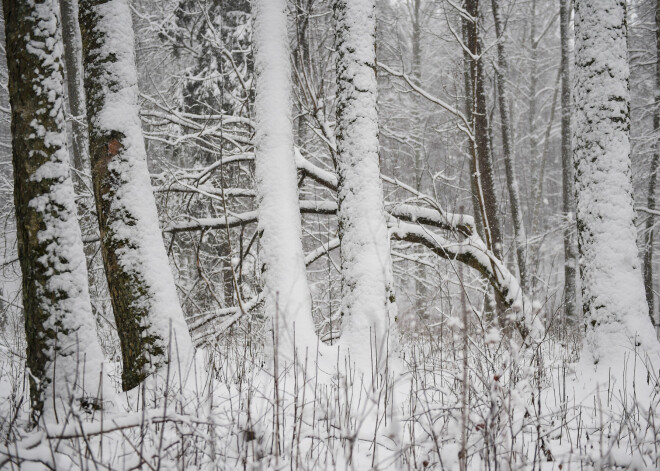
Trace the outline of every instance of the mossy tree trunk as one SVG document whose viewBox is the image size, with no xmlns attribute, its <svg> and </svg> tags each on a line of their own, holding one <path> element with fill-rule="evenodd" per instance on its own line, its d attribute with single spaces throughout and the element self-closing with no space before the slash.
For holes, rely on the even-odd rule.
<svg viewBox="0 0 660 471">
<path fill-rule="evenodd" d="M 69 169 L 63 101 L 63 76 L 61 58 L 61 35 L 57 0 L 3 0 L 5 24 L 10 101 L 12 112 L 12 140 L 15 206 L 17 223 L 18 251 L 22 274 L 23 301 L 33 424 L 43 417 L 48 421 L 64 419 L 64 405 L 98 406 L 103 356 L 98 341 L 88 293 L 87 274 L 80 229 L 77 223 L 73 186 Z"/>
<path fill-rule="evenodd" d="M 84 77 L 92 177 L 101 237 L 101 249 L 122 352 L 123 365 L 122 380 L 124 390 L 135 388 L 145 377 L 167 364 L 169 343 L 176 364 L 185 366 L 193 347 L 177 294 L 159 226 L 156 204 L 151 187 L 145 148 L 138 111 L 138 88 L 131 14 L 127 0 L 81 0 L 79 7 L 79 18 L 83 48 Z"/>
<path fill-rule="evenodd" d="M 596 364 L 602 364 L 605 372 L 609 366 L 615 369 L 611 375 L 621 374 L 622 357 L 634 346 L 640 353 L 658 351 L 658 342 L 649 318 L 636 239 L 637 233 L 634 220 L 630 151 L 630 116 L 629 71 L 627 41 L 626 0 L 575 0 L 575 42 L 574 119 L 573 146 L 575 169 L 578 244 L 586 334 L 586 350 Z"/>
</svg>

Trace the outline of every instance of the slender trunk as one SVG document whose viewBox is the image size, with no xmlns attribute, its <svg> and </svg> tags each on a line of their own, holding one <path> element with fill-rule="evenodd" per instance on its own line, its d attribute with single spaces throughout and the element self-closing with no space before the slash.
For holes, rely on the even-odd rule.
<svg viewBox="0 0 660 471">
<path fill-rule="evenodd" d="M 80 229 L 77 223 L 73 186 L 70 175 L 63 102 L 63 80 L 60 43 L 59 10 L 56 0 L 3 0 L 6 35 L 9 95 L 12 113 L 12 138 L 15 206 L 17 221 L 18 251 L 22 274 L 22 287 L 32 412 L 32 421 L 36 424 L 42 416 L 47 420 L 64 420 L 69 405 L 98 408 L 100 401 L 103 355 L 98 341 L 88 292 L 87 273 Z"/>
<path fill-rule="evenodd" d="M 78 0 L 59 0 L 62 19 L 64 54 L 64 62 L 66 69 L 68 99 L 72 122 L 72 141 L 71 150 L 73 165 L 76 170 L 80 172 L 86 171 L 88 167 L 88 139 L 85 122 L 85 101 L 83 83 L 83 73 L 81 59 L 81 44 L 80 31 L 78 25 Z"/>
<path fill-rule="evenodd" d="M 560 11 L 561 55 L 561 126 L 562 180 L 563 214 L 569 223 L 564 233 L 564 311 L 566 319 L 570 322 L 577 322 L 577 298 L 576 279 L 578 262 L 576 250 L 575 232 L 576 228 L 573 215 L 575 211 L 574 188 L 574 166 L 571 136 L 571 117 L 572 111 L 571 92 L 569 37 L 571 0 L 561 0 Z"/>
<path fill-rule="evenodd" d="M 536 234 L 539 228 L 545 183 L 545 170 L 547 166 L 547 162 L 550 148 L 550 137 L 555 118 L 557 99 L 559 95 L 560 83 L 562 72 L 561 66 L 559 67 L 556 81 L 554 88 L 550 111 L 550 117 L 547 123 L 543 141 L 543 149 L 538 164 L 534 167 L 535 175 L 539 174 L 532 189 L 532 195 L 531 203 L 533 207 L 531 222 L 531 233 Z M 572 186 L 572 180 L 568 183 Z M 570 101 L 567 103 L 570 105 Z"/>
<path fill-rule="evenodd" d="M 481 201 L 479 188 L 477 184 L 478 178 L 476 162 L 477 158 L 474 144 L 472 140 L 468 140 L 467 146 L 470 160 L 469 164 L 470 174 L 470 182 L 473 210 L 475 222 L 475 229 L 482 239 L 486 241 L 483 225 L 483 205 Z M 472 86 L 472 80 L 470 74 L 471 57 L 468 51 L 464 48 L 463 53 L 463 70 L 465 97 L 465 105 L 466 115 L 470 122 L 470 129 L 474 136 L 473 111 Z M 462 33 L 464 45 L 468 43 L 468 33 L 469 29 L 468 24 L 470 22 L 463 17 L 461 21 L 462 27 Z"/>
<path fill-rule="evenodd" d="M 414 143 L 414 177 L 415 189 L 421 193 L 424 163 L 424 122 L 421 111 L 423 104 L 418 95 L 413 95 L 413 103 L 414 107 L 412 123 L 413 123 L 412 135 Z M 412 15 L 412 77 L 416 85 L 421 86 L 422 82 L 422 56 L 421 33 L 422 12 L 421 8 L 422 0 L 414 0 Z M 424 279 L 425 275 L 424 266 L 420 263 L 416 263 L 414 280 L 415 288 L 415 312 L 426 320 L 429 316 L 427 301 L 429 293 Z M 425 252 L 422 246 L 415 249 L 418 258 Z"/>
<path fill-rule="evenodd" d="M 291 73 L 287 32 L 286 0 L 256 0 L 255 6 L 254 44 L 255 52 L 256 87 L 255 115 L 256 123 L 255 146 L 255 171 L 259 219 L 259 229 L 264 232 L 261 238 L 261 259 L 263 266 L 265 305 L 266 313 L 273 321 L 277 355 L 291 362 L 297 348 L 299 358 L 305 357 L 304 348 L 308 348 L 310 352 L 316 349 L 316 338 L 311 312 L 311 297 L 307 282 L 302 241 L 302 233 L 297 186 L 297 173 L 294 155 L 293 123 L 291 109 Z"/>
<path fill-rule="evenodd" d="M 483 64 L 481 53 L 481 43 L 479 33 L 479 0 L 466 0 L 466 10 L 473 20 L 466 21 L 468 46 L 469 51 L 475 59 L 470 61 L 470 70 L 472 102 L 473 107 L 472 112 L 474 143 L 476 166 L 477 188 L 483 207 L 482 214 L 485 237 L 488 246 L 498 258 L 502 260 L 502 246 L 501 225 L 499 220 L 497 198 L 494 183 L 492 157 L 488 140 L 488 123 Z"/>
<path fill-rule="evenodd" d="M 653 283 L 653 255 L 654 233 L 654 218 L 653 214 L 648 214 L 646 220 L 646 235 L 644 255 L 644 278 L 646 298 L 652 323 L 655 325 L 655 309 Z M 660 0 L 656 4 L 655 16 L 656 30 L 656 86 L 655 107 L 653 119 L 653 125 L 654 133 L 658 134 L 660 131 Z M 656 195 L 655 197 L 657 175 L 660 164 L 660 143 L 656 142 L 654 154 L 652 158 L 649 180 L 647 207 L 651 210 L 656 210 Z"/>
<path fill-rule="evenodd" d="M 127 0 L 81 0 L 79 13 L 82 39 L 90 155 L 92 166 L 92 177 L 101 237 L 101 249 L 122 352 L 123 363 L 122 382 L 125 390 L 134 388 L 146 377 L 165 365 L 168 360 L 168 346 L 170 342 L 176 363 L 185 367 L 192 349 L 192 344 L 177 294 L 159 226 L 156 204 L 151 187 L 146 154 L 138 111 L 138 89 L 131 12 Z"/>
<path fill-rule="evenodd" d="M 536 4 L 537 0 L 532 0 L 531 6 L 530 43 L 530 61 L 531 65 L 529 81 L 528 112 L 528 126 L 529 160 L 537 166 L 538 161 L 537 156 L 538 144 L 536 134 L 536 102 L 538 74 L 537 75 L 538 44 L 536 38 Z M 532 192 L 539 184 L 539 178 L 536 172 L 532 172 L 531 185 Z"/>
<path fill-rule="evenodd" d="M 482 225 L 483 237 L 489 250 L 491 250 L 498 259 L 502 260 L 503 249 L 502 244 L 501 227 L 497 210 L 498 206 L 494 182 L 492 156 L 489 141 L 488 121 L 483 66 L 483 61 L 481 57 L 481 44 L 479 32 L 479 0 L 465 0 L 465 10 L 473 18 L 463 20 L 465 42 L 469 51 L 464 51 L 464 58 L 469 61 L 469 104 L 472 105 L 469 114 L 473 139 L 471 140 L 473 162 L 472 167 L 474 179 L 473 188 L 475 192 Z M 500 315 L 505 309 L 502 298 L 497 293 L 495 297 L 497 311 Z M 493 312 L 488 294 L 485 301 L 485 307 L 488 312 Z"/>
<path fill-rule="evenodd" d="M 575 166 L 578 241 L 583 302 L 587 333 L 585 339 L 588 351 L 595 363 L 602 362 L 604 368 L 615 366 L 615 374 L 620 374 L 621 359 L 631 346 L 631 340 L 644 351 L 658 350 L 658 343 L 649 318 L 637 248 L 633 209 L 629 130 L 630 126 L 629 69 L 627 56 L 626 19 L 626 0 L 576 0 L 575 5 L 575 125 L 573 138 Z"/>
<path fill-rule="evenodd" d="M 379 130 L 377 110 L 377 85 L 375 67 L 375 40 L 376 24 L 374 0 L 337 0 L 334 10 L 336 25 L 335 43 L 337 54 L 337 122 L 336 128 L 338 184 L 338 210 L 342 280 L 342 313 L 344 317 L 342 340 L 350 349 L 352 358 L 359 365 L 370 365 L 373 348 L 379 353 L 376 368 L 380 368 L 387 348 L 388 332 L 394 341 L 396 309 L 388 227 L 386 223 L 379 163 Z"/>
<path fill-rule="evenodd" d="M 498 54 L 497 68 L 495 69 L 499 103 L 504 159 L 506 169 L 507 187 L 509 195 L 514 232 L 514 245 L 516 252 L 522 290 L 526 291 L 528 287 L 526 244 L 527 244 L 518 184 L 515 167 L 515 158 L 513 144 L 512 128 L 508 86 L 506 81 L 509 75 L 508 60 L 505 48 L 504 35 L 504 26 L 500 17 L 499 0 L 492 0 L 492 7 L 496 34 L 498 38 L 497 50 Z"/>
</svg>

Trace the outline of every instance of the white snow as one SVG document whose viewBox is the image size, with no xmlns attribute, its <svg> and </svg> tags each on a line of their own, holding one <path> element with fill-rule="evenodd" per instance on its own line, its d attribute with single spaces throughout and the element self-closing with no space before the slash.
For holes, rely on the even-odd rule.
<svg viewBox="0 0 660 471">
<path fill-rule="evenodd" d="M 116 181 L 110 213 L 120 216 L 111 221 L 112 238 L 125 242 L 125 248 L 117 251 L 122 269 L 142 282 L 147 288 L 147 293 L 136 301 L 143 307 L 148 306 L 149 313 L 146 333 L 157 336 L 165 353 L 171 340 L 182 365 L 186 365 L 192 350 L 192 343 L 180 304 L 160 230 L 156 205 L 150 181 L 147 160 L 138 109 L 138 89 L 134 50 L 134 35 L 130 8 L 127 0 L 111 0 L 93 7 L 98 19 L 97 32 L 104 35 L 104 42 L 97 52 L 101 60 L 113 54 L 117 62 L 109 62 L 102 75 L 94 78 L 103 87 L 105 101 L 98 115 L 90 118 L 100 133 L 119 132 L 125 136 L 122 140 L 123 147 L 108 165 L 108 169 L 120 176 Z M 154 363 L 161 364 L 163 359 L 154 359 Z"/>
</svg>

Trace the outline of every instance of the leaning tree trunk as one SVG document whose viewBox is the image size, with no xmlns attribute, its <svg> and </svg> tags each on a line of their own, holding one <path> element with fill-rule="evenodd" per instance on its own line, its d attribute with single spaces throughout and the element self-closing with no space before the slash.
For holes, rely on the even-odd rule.
<svg viewBox="0 0 660 471">
<path fill-rule="evenodd" d="M 69 406 L 100 407 L 103 356 L 96 334 L 87 285 L 87 273 L 80 229 L 77 222 L 72 180 L 70 176 L 63 102 L 63 81 L 61 57 L 61 37 L 57 0 L 3 0 L 5 24 L 10 101 L 12 112 L 12 137 L 15 205 L 17 221 L 18 251 L 23 278 L 22 284 L 32 415 L 32 421 L 65 419 Z"/>
<path fill-rule="evenodd" d="M 639 345 L 641 352 L 659 348 L 649 319 L 640 264 L 637 251 L 632 192 L 629 130 L 630 126 L 629 69 L 627 58 L 626 15 L 626 0 L 576 0 L 575 5 L 575 113 L 574 146 L 578 241 L 584 312 L 586 324 L 586 350 L 596 364 L 600 362 L 604 367 L 615 366 L 615 374 L 619 374 L 625 351 Z"/>
<path fill-rule="evenodd" d="M 574 168 L 571 137 L 571 118 L 572 108 L 571 97 L 569 37 L 571 0 L 561 0 L 560 9 L 561 55 L 561 133 L 563 213 L 569 224 L 564 232 L 564 308 L 565 318 L 570 322 L 577 322 L 577 303 L 576 272 L 578 263 L 576 251 L 575 232 L 575 225 L 572 215 L 575 211 L 574 190 Z"/>
<path fill-rule="evenodd" d="M 175 363 L 184 366 L 193 347 L 180 305 L 159 226 L 156 205 L 151 186 L 138 109 L 138 94 L 131 12 L 127 0 L 81 0 L 80 5 L 80 23 L 83 46 L 83 62 L 85 69 L 85 88 L 93 183 L 101 237 L 101 246 L 110 295 L 121 345 L 123 362 L 122 383 L 125 390 L 134 388 L 147 376 L 167 363 L 169 346 Z"/>
<path fill-rule="evenodd" d="M 304 358 L 306 347 L 310 353 L 316 349 L 317 342 L 311 312 L 311 297 L 307 282 L 302 241 L 302 231 L 297 186 L 297 173 L 294 154 L 293 124 L 291 110 L 291 71 L 287 30 L 286 0 L 257 0 L 254 5 L 255 22 L 254 31 L 256 86 L 255 117 L 255 170 L 258 210 L 259 230 L 263 231 L 260 256 L 263 264 L 265 311 L 274 324 L 274 339 L 277 356 L 291 362 L 298 348 L 298 358 Z"/>
<path fill-rule="evenodd" d="M 651 213 L 647 215 L 646 222 L 646 235 L 644 257 L 644 279 L 646 298 L 649 309 L 649 314 L 653 324 L 655 325 L 655 309 L 653 283 L 653 255 L 654 233 L 654 216 L 652 212 L 656 210 L 656 183 L 658 170 L 660 166 L 660 144 L 656 140 L 655 149 L 651 163 L 651 169 L 649 179 L 647 206 Z M 653 125 L 654 133 L 660 133 L 660 0 L 658 0 L 656 6 L 655 12 L 656 34 L 656 85 L 655 108 L 653 118 Z"/>
<path fill-rule="evenodd" d="M 342 280 L 342 341 L 350 351 L 352 359 L 359 365 L 370 365 L 373 350 L 379 353 L 377 358 L 384 358 L 389 335 L 395 341 L 395 324 L 396 308 L 393 285 L 393 274 L 388 230 L 385 217 L 382 184 L 380 178 L 379 155 L 379 131 L 377 111 L 377 85 L 375 69 L 375 41 L 376 25 L 374 0 L 337 0 L 334 10 L 336 24 L 335 43 L 337 54 L 337 123 L 336 130 L 338 185 L 338 211 Z"/>
<path fill-rule="evenodd" d="M 81 42 L 78 24 L 78 0 L 59 0 L 62 18 L 64 54 L 64 61 L 66 68 L 68 99 L 72 122 L 72 143 L 71 150 L 73 165 L 77 171 L 84 172 L 87 168 L 88 140 L 85 122 L 85 102 L 83 84 L 83 73 L 81 61 Z"/>
<path fill-rule="evenodd" d="M 508 77 L 508 60 L 505 48 L 504 36 L 504 28 L 500 17 L 499 0 L 492 0 L 492 8 L 496 34 L 498 38 L 497 50 L 498 54 L 497 66 L 495 70 L 500 112 L 502 139 L 507 185 L 509 196 L 514 233 L 514 245 L 516 252 L 522 291 L 527 291 L 528 286 L 526 244 L 527 244 L 517 177 L 515 167 L 515 158 L 514 154 L 510 105 L 507 81 Z"/>
</svg>

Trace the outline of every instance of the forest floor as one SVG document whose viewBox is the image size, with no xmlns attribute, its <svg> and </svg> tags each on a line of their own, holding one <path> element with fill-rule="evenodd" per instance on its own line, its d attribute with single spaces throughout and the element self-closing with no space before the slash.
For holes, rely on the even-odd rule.
<svg viewBox="0 0 660 471">
<path fill-rule="evenodd" d="M 632 349 L 624 363 L 626 379 L 602 372 L 594 379 L 577 360 L 580 339 L 569 332 L 551 335 L 532 347 L 502 339 L 496 329 L 465 336 L 460 322 L 447 322 L 424 333 L 402 335 L 399 354 L 389 356 L 379 369 L 362 370 L 347 359 L 330 366 L 312 352 L 301 355 L 289 364 L 275 365 L 268 349 L 250 330 L 238 331 L 213 348 L 200 349 L 190 367 L 173 368 L 136 390 L 121 394 L 103 410 L 80 415 L 74 413 L 38 430 L 27 431 L 28 405 L 26 372 L 18 344 L 0 346 L 0 469 L 168 470 L 253 469 L 427 469 L 460 470 L 463 455 L 470 470 L 525 470 L 660 469 L 660 389 L 658 364 L 652 366 Z"/>
</svg>

